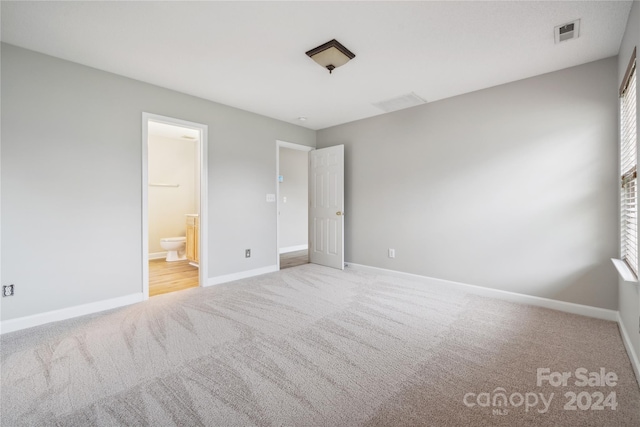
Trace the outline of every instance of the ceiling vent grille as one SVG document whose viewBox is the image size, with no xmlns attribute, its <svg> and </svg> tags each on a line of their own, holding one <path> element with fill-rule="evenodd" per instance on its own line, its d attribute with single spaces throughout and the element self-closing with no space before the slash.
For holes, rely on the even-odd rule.
<svg viewBox="0 0 640 427">
<path fill-rule="evenodd" d="M 389 99 L 371 104 L 385 112 L 391 112 L 419 105 L 426 103 L 426 101 L 414 93 L 413 92 L 408 94 Z"/>
<path fill-rule="evenodd" d="M 578 38 L 580 30 L 580 19 L 558 26 L 554 27 L 555 44 L 577 38 Z"/>
</svg>

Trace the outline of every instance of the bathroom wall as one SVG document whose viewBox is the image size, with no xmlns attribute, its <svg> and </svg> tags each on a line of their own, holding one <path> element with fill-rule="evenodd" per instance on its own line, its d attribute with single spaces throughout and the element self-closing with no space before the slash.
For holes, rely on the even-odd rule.
<svg viewBox="0 0 640 427">
<path fill-rule="evenodd" d="M 185 236 L 186 228 L 185 213 L 197 213 L 197 192 L 196 184 L 199 180 L 198 172 L 195 167 L 198 148 L 198 142 L 191 140 L 174 139 L 155 135 L 149 135 L 148 154 L 148 175 L 149 179 L 148 200 L 149 232 L 149 254 L 155 254 L 164 252 L 160 245 L 160 238 Z M 151 185 L 155 183 L 168 184 L 178 184 L 180 187 L 163 187 Z"/>
<path fill-rule="evenodd" d="M 279 183 L 280 211 L 280 235 L 279 243 L 280 253 L 288 252 L 292 250 L 299 250 L 300 246 L 308 245 L 308 152 L 280 147 L 279 173 L 283 178 L 283 182 Z"/>
</svg>

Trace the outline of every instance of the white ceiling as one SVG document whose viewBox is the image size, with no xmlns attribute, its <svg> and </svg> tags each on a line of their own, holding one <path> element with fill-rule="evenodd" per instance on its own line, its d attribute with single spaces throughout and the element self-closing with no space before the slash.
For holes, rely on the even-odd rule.
<svg viewBox="0 0 640 427">
<path fill-rule="evenodd" d="M 413 92 L 429 102 L 617 55 L 631 5 L 630 1 L 522 1 L 306 2 L 1 2 L 1 37 L 4 42 L 176 90 L 313 129 L 319 129 L 384 113 L 370 104 Z M 330 74 L 306 56 L 304 52 L 334 38 L 356 54 L 356 58 Z M 580 38 L 555 45 L 553 27 L 580 18 Z M 301 116 L 309 118 L 303 122 L 296 119 Z"/>
<path fill-rule="evenodd" d="M 187 128 L 159 122 L 149 121 L 148 126 L 148 134 L 151 135 L 174 139 L 179 139 L 189 141 L 198 140 L 200 135 L 198 130 Z"/>
</svg>

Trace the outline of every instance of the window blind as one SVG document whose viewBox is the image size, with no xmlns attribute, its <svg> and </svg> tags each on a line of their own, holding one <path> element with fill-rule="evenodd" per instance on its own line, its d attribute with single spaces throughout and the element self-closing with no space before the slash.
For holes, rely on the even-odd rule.
<svg viewBox="0 0 640 427">
<path fill-rule="evenodd" d="M 636 80 L 635 49 L 621 88 L 620 115 L 620 125 L 621 145 L 620 150 L 621 184 L 621 256 L 637 277 L 638 271 L 637 188 L 637 151 Z"/>
</svg>

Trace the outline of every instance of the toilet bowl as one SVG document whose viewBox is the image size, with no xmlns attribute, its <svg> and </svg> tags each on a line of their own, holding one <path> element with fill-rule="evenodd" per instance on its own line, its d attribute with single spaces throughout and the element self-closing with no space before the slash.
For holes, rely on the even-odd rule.
<svg viewBox="0 0 640 427">
<path fill-rule="evenodd" d="M 186 260 L 185 248 L 186 242 L 186 237 L 171 237 L 169 238 L 163 238 L 160 240 L 160 244 L 163 249 L 167 251 L 166 261 L 170 262 L 175 261 Z"/>
</svg>

